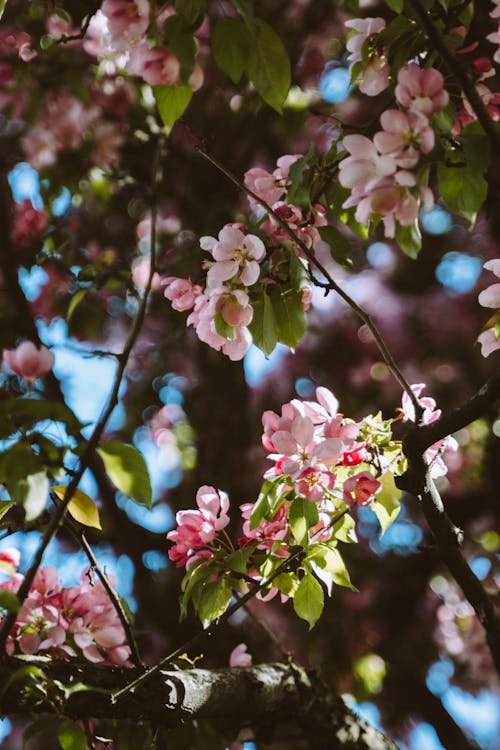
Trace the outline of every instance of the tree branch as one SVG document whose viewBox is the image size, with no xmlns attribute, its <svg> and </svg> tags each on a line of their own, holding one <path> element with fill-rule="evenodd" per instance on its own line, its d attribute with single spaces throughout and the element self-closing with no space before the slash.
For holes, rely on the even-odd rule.
<svg viewBox="0 0 500 750">
<path fill-rule="evenodd" d="M 266 728 L 295 724 L 311 744 L 324 750 L 398 750 L 394 742 L 353 714 L 338 695 L 332 694 L 317 675 L 293 664 L 266 664 L 248 668 L 208 670 L 194 669 L 183 671 L 158 671 L 150 683 L 143 684 L 118 705 L 110 700 L 110 694 L 120 689 L 129 679 L 131 670 L 56 660 L 48 657 L 29 659 L 28 664 L 42 668 L 46 681 L 41 677 L 37 679 L 37 692 L 26 690 L 21 680 L 13 681 L 0 698 L 1 714 L 56 713 L 55 704 L 60 713 L 80 719 L 91 718 L 121 719 L 135 721 L 149 721 L 165 727 L 175 727 L 196 719 L 211 720 L 220 727 L 234 730 L 247 726 Z M 3 684 L 26 663 L 25 659 L 11 657 L 5 662 L 0 679 Z M 83 683 L 85 690 L 74 691 L 75 683 Z M 69 697 L 64 698 L 64 688 L 71 688 Z M 50 684 L 56 679 L 61 685 Z M 47 700 L 40 697 L 45 692 Z"/>
<path fill-rule="evenodd" d="M 415 18 L 425 30 L 434 49 L 438 51 L 450 75 L 454 77 L 461 87 L 471 107 L 475 113 L 485 132 L 488 136 L 492 146 L 498 150 L 500 149 L 500 133 L 493 122 L 482 100 L 477 91 L 474 83 L 469 77 L 467 70 L 461 61 L 447 46 L 439 30 L 432 19 L 431 15 L 423 6 L 420 0 L 408 0 L 408 4 L 412 11 Z"/>
</svg>

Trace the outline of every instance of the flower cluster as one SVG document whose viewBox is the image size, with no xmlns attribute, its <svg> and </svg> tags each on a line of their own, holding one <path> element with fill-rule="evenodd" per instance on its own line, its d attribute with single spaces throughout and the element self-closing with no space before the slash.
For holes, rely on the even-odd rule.
<svg viewBox="0 0 500 750">
<path fill-rule="evenodd" d="M 4 350 L 3 357 L 3 361 L 6 366 L 16 374 L 28 381 L 32 382 L 43 375 L 47 373 L 52 369 L 54 362 L 54 356 L 48 348 L 42 345 L 39 349 L 31 342 L 25 340 L 15 350 Z"/>
<path fill-rule="evenodd" d="M 431 190 L 419 180 L 419 174 L 410 170 L 417 167 L 422 154 L 427 154 L 434 148 L 434 133 L 429 119 L 447 105 L 448 97 L 441 73 L 433 68 L 422 69 L 415 63 L 411 63 L 400 70 L 395 91 L 397 101 L 407 112 L 395 109 L 385 111 L 379 120 L 383 129 L 375 135 L 373 141 L 362 135 L 348 135 L 343 140 L 343 144 L 350 155 L 340 163 L 339 179 L 342 185 L 351 190 L 351 194 L 342 206 L 347 208 L 356 206 L 356 220 L 367 225 L 372 218 L 381 216 L 387 237 L 395 237 L 396 221 L 403 226 L 410 226 L 417 220 L 421 200 L 427 209 L 432 208 L 433 198 Z"/>
<path fill-rule="evenodd" d="M 45 651 L 59 657 L 82 657 L 93 663 L 129 666 L 130 649 L 126 643 L 125 632 L 108 595 L 100 582 L 91 580 L 88 573 L 83 574 L 79 585 L 63 587 L 58 579 L 56 570 L 50 566 L 38 570 L 31 589 L 19 612 L 7 642 L 7 653 L 37 654 Z M 0 585 L 0 589 L 16 593 L 23 579 L 22 574 L 14 573 Z M 18 555 L 10 555 L 10 563 L 16 568 L 19 559 Z"/>
<path fill-rule="evenodd" d="M 290 175 L 290 169 L 302 156 L 298 154 L 289 154 L 278 158 L 275 170 L 271 173 L 264 169 L 259 167 L 252 168 L 245 173 L 244 181 L 246 186 L 259 198 L 271 207 L 273 214 L 269 214 L 261 227 L 266 233 L 270 245 L 278 245 L 290 238 L 280 221 L 287 225 L 300 240 L 309 248 L 314 248 L 320 239 L 318 228 L 327 224 L 325 216 L 325 209 L 319 204 L 314 206 L 314 211 L 305 210 L 289 201 L 288 190 L 291 184 Z M 250 206 L 258 207 L 258 203 L 252 196 L 248 196 Z M 300 254 L 300 248 L 296 247 L 296 251 Z"/>
<path fill-rule="evenodd" d="M 386 53 L 386 49 L 381 45 L 377 43 L 377 35 L 386 28 L 386 21 L 380 17 L 361 19 L 352 19 L 345 22 L 345 26 L 353 30 L 347 41 L 349 72 L 358 80 L 360 91 L 369 96 L 376 96 L 388 87 L 390 68 Z M 365 50 L 365 45 L 370 48 Z"/>
<path fill-rule="evenodd" d="M 191 510 L 179 511 L 176 515 L 177 528 L 167 534 L 167 538 L 175 544 L 169 551 L 170 559 L 176 562 L 177 567 L 190 564 L 201 555 L 210 554 L 209 545 L 214 542 L 217 533 L 226 527 L 229 522 L 228 512 L 229 508 L 229 500 L 227 494 L 209 486 L 201 486 L 197 492 L 196 499 L 198 510 Z"/>
<path fill-rule="evenodd" d="M 165 279 L 165 295 L 171 302 L 173 308 L 179 311 L 193 310 L 186 321 L 195 328 L 198 338 L 218 351 L 222 351 L 233 360 L 240 360 L 249 348 L 252 340 L 248 327 L 253 317 L 253 311 L 246 288 L 255 284 L 260 276 L 259 262 L 264 259 L 266 252 L 264 244 L 260 238 L 252 234 L 245 234 L 242 225 L 228 224 L 220 231 L 217 239 L 207 236 L 201 237 L 200 246 L 212 255 L 214 262 L 207 262 L 208 269 L 205 288 L 193 284 L 188 280 L 171 277 Z"/>
<path fill-rule="evenodd" d="M 425 456 L 430 469 L 430 475 L 434 478 L 445 476 L 448 471 L 447 467 L 443 459 L 443 453 L 447 450 L 457 451 L 458 447 L 458 443 L 451 435 L 435 443 L 426 450 Z M 421 397 L 421 394 L 426 387 L 424 383 L 411 385 L 411 389 L 417 398 L 420 405 L 423 409 L 421 420 L 423 424 L 429 424 L 434 422 L 441 417 L 441 410 L 436 408 L 436 403 L 433 398 L 426 396 Z M 416 418 L 414 406 L 408 394 L 404 392 L 402 398 L 402 407 L 401 412 L 403 421 L 411 421 L 415 422 Z"/>
<path fill-rule="evenodd" d="M 500 349 L 499 317 L 500 303 L 500 283 L 494 283 L 480 293 L 478 299 L 479 303 L 486 308 L 494 308 L 497 312 L 487 325 L 486 330 L 483 331 L 478 338 L 483 356 L 487 357 L 494 351 Z M 500 279 L 500 259 L 494 259 L 484 263 L 484 268 L 492 272 Z"/>
<path fill-rule="evenodd" d="M 257 502 L 241 504 L 242 532 L 236 548 L 224 530 L 228 523 L 229 500 L 226 494 L 212 487 L 202 486 L 197 493 L 197 510 L 180 511 L 176 517 L 177 527 L 166 536 L 174 543 L 169 552 L 170 559 L 187 569 L 184 585 L 183 610 L 191 597 L 205 622 L 221 614 L 229 604 L 232 588 L 242 592 L 250 580 L 261 583 L 288 560 L 295 550 L 303 548 L 306 561 L 303 571 L 320 579 L 331 592 L 332 582 L 350 587 L 350 581 L 338 549 L 338 542 L 355 541 L 355 507 L 371 506 L 385 527 L 396 517 L 399 494 L 392 476 L 401 474 L 406 468 L 401 443 L 392 439 L 391 420 L 383 420 L 380 414 L 356 422 L 339 413 L 337 400 L 327 388 L 317 387 L 315 400 L 305 401 L 295 399 L 283 405 L 280 413 L 264 411 L 262 443 L 273 466 L 263 475 L 265 480 Z M 281 574 L 256 594 L 260 598 L 267 601 L 279 593 L 283 601 L 294 597 L 302 579 L 293 570 Z M 458 447 L 453 438 L 447 437 L 429 448 L 426 453 L 432 476 L 443 476 L 447 470 L 442 458 L 443 451 Z M 411 386 L 423 409 L 423 423 L 433 423 L 441 414 L 432 398 L 421 396 L 425 384 Z M 207 615 L 203 605 L 205 591 L 218 590 L 224 605 L 217 604 L 211 616 Z M 415 420 L 415 412 L 410 398 L 404 394 L 400 420 Z"/>
<path fill-rule="evenodd" d="M 226 561 L 228 554 L 239 555 L 244 564 L 246 580 L 263 581 L 273 568 L 287 560 L 298 543 L 316 554 L 333 554 L 337 562 L 335 524 L 339 517 L 350 516 L 356 506 L 372 505 L 382 491 L 382 478 L 387 471 L 397 472 L 402 447 L 391 439 L 390 423 L 372 415 L 357 423 L 338 412 L 338 402 L 328 388 L 318 387 L 315 401 L 293 400 L 282 407 L 280 414 L 267 410 L 263 415 L 263 444 L 273 465 L 264 475 L 265 480 L 258 502 L 241 504 L 242 534 L 235 549 L 223 529 L 228 525 L 229 500 L 226 494 L 211 487 L 200 487 L 196 500 L 199 509 L 177 512 L 177 527 L 166 536 L 173 544 L 168 555 L 179 566 L 186 566 L 189 575 L 204 576 L 210 582 L 221 580 L 227 572 Z M 267 601 L 279 592 L 283 600 L 293 596 L 299 581 L 293 576 L 282 579 L 257 595 Z M 330 588 L 334 577 L 320 565 L 318 575 Z M 352 528 L 355 522 L 351 518 L 347 528 Z"/>
<path fill-rule="evenodd" d="M 151 9 L 149 0 L 105 0 L 93 18 L 89 30 L 90 41 L 86 44 L 87 52 L 107 61 L 111 71 L 113 66 L 109 64 L 110 59 L 114 61 L 116 69 L 125 69 L 128 73 L 138 76 L 151 86 L 162 85 L 175 85 L 181 83 L 181 64 L 178 58 L 169 50 L 161 46 L 153 45 L 147 37 L 147 33 L 150 23 Z M 203 84 L 203 73 L 199 64 L 195 63 L 194 68 L 187 81 L 196 90 Z M 158 25 L 165 21 L 165 13 L 163 9 L 158 14 L 156 21 Z"/>
</svg>

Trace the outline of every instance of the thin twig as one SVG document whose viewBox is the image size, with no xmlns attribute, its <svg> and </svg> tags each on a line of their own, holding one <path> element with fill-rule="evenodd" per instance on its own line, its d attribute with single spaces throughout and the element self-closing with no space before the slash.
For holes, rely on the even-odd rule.
<svg viewBox="0 0 500 750">
<path fill-rule="evenodd" d="M 208 161 L 222 173 L 236 186 L 264 208 L 284 230 L 292 240 L 302 251 L 311 264 L 326 278 L 326 284 L 314 278 L 313 282 L 326 289 L 334 291 L 349 305 L 368 328 L 373 336 L 388 368 L 404 390 L 408 395 L 416 411 L 416 415 L 421 415 L 423 410 L 409 384 L 394 360 L 380 332 L 370 316 L 331 276 L 312 251 L 268 203 L 251 190 L 233 174 L 217 159 L 198 144 L 195 149 Z"/>
<path fill-rule="evenodd" d="M 291 654 L 283 645 L 278 637 L 265 619 L 257 615 L 251 608 L 248 603 L 243 606 L 249 616 L 259 627 L 287 661 L 291 658 Z M 240 597 L 236 596 L 237 600 Z"/>
<path fill-rule="evenodd" d="M 88 559 L 92 568 L 101 582 L 119 618 L 125 633 L 127 641 L 131 651 L 132 660 L 135 666 L 142 666 L 137 644 L 133 632 L 132 627 L 118 594 L 113 587 L 110 581 L 100 566 L 93 552 L 83 531 L 78 527 L 66 516 L 65 522 L 65 526 L 73 537 L 81 547 Z M 59 504 L 59 499 L 54 492 L 49 492 L 56 508 Z"/>
<path fill-rule="evenodd" d="M 64 495 L 43 535 L 32 562 L 17 592 L 17 597 L 21 606 L 28 595 L 37 572 L 41 564 L 46 548 L 59 531 L 64 521 L 68 505 L 74 494 L 83 475 L 86 470 L 104 431 L 108 421 L 118 402 L 118 395 L 129 358 L 143 324 L 155 271 L 156 257 L 156 241 L 157 187 L 161 178 L 160 163 L 160 144 L 159 142 L 153 170 L 153 193 L 151 215 L 151 231 L 150 270 L 142 298 L 133 321 L 123 350 L 119 359 L 112 389 L 106 405 L 82 453 L 78 469 L 66 487 Z M 16 614 L 9 611 L 0 624 L 0 650 L 4 652 L 7 638 L 16 620 Z"/>
</svg>

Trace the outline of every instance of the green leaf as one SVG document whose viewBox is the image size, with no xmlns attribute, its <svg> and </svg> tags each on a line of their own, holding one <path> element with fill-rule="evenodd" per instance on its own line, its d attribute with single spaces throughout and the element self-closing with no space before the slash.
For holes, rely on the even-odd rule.
<svg viewBox="0 0 500 750">
<path fill-rule="evenodd" d="M 355 520 L 347 513 L 333 525 L 333 535 L 336 539 L 345 543 L 352 543 L 357 542 L 357 538 L 355 530 Z"/>
<path fill-rule="evenodd" d="M 380 523 L 383 534 L 386 530 L 396 519 L 400 511 L 400 503 L 401 491 L 396 487 L 393 474 L 387 471 L 381 478 L 382 489 L 377 494 L 370 507 L 375 513 Z"/>
<path fill-rule="evenodd" d="M 72 721 L 66 720 L 60 725 L 58 733 L 58 739 L 60 747 L 64 750 L 87 750 L 87 742 L 85 734 L 81 728 Z"/>
<path fill-rule="evenodd" d="M 230 602 L 232 595 L 232 590 L 230 582 L 227 577 L 223 576 L 214 581 L 206 584 L 203 589 L 197 607 L 198 613 L 204 628 L 208 627 L 210 623 L 220 617 L 226 610 Z"/>
<path fill-rule="evenodd" d="M 465 218 L 472 226 L 475 222 L 478 213 L 486 198 L 488 185 L 482 174 L 472 166 L 459 167 L 452 167 L 439 162 L 437 171 L 440 195 L 449 210 Z"/>
<path fill-rule="evenodd" d="M 252 320 L 248 327 L 253 339 L 253 343 L 263 351 L 267 357 L 274 349 L 278 340 L 277 324 L 271 299 L 264 285 L 258 283 L 252 291 L 251 302 L 254 311 Z"/>
<path fill-rule="evenodd" d="M 306 325 L 301 292 L 289 285 L 282 288 L 278 286 L 273 287 L 270 294 L 276 325 L 278 337 L 279 341 L 292 349 L 302 340 L 306 330 Z"/>
<path fill-rule="evenodd" d="M 214 324 L 216 332 L 221 336 L 229 340 L 233 340 L 235 336 L 235 328 L 232 326 L 226 323 L 220 312 L 218 312 L 214 317 Z"/>
<path fill-rule="evenodd" d="M 68 513 L 79 523 L 83 525 L 100 529 L 102 528 L 100 522 L 99 515 L 99 511 L 93 499 L 81 490 L 75 489 L 72 499 L 68 502 Z M 54 486 L 51 489 L 62 502 L 64 495 L 66 490 L 66 486 Z"/>
<path fill-rule="evenodd" d="M 177 120 L 183 115 L 192 97 L 192 86 L 159 85 L 152 88 L 161 118 L 165 126 L 168 135 L 169 134 Z"/>
<path fill-rule="evenodd" d="M 290 505 L 289 516 L 290 527 L 293 535 L 298 544 L 304 547 L 308 544 L 308 530 L 312 527 L 317 524 L 319 519 L 317 505 L 313 502 L 304 497 L 297 496 Z"/>
<path fill-rule="evenodd" d="M 254 4 L 253 0 L 232 0 L 233 5 L 243 18 L 253 20 L 254 16 Z"/>
<path fill-rule="evenodd" d="M 332 580 L 338 585 L 357 591 L 351 582 L 349 574 L 342 557 L 338 549 L 328 544 L 318 543 L 312 553 L 311 558 L 322 568 L 332 575 Z"/>
<path fill-rule="evenodd" d="M 0 501 L 0 519 L 4 518 L 3 517 L 8 511 L 15 503 L 14 501 Z"/>
<path fill-rule="evenodd" d="M 290 61 L 284 45 L 273 29 L 264 20 L 256 19 L 255 30 L 251 40 L 250 54 L 246 68 L 247 75 L 263 99 L 278 112 L 281 113 L 283 104 L 289 91 L 291 80 Z"/>
<path fill-rule="evenodd" d="M 224 17 L 215 24 L 212 34 L 211 41 L 212 52 L 219 68 L 230 77 L 234 84 L 238 83 L 242 76 L 248 59 L 250 48 L 250 39 L 248 30 L 243 21 L 232 18 Z"/>
<path fill-rule="evenodd" d="M 406 255 L 413 259 L 417 258 L 422 245 L 422 238 L 418 222 L 417 219 L 411 226 L 403 226 L 398 223 L 396 226 L 395 239 L 397 243 Z"/>
<path fill-rule="evenodd" d="M 321 615 L 324 607 L 324 593 L 322 587 L 313 574 L 307 571 L 301 580 L 294 595 L 293 602 L 295 613 L 302 619 L 306 620 L 309 624 L 309 629 L 312 629 Z"/>
<path fill-rule="evenodd" d="M 254 546 L 249 545 L 241 549 L 239 549 L 224 558 L 224 563 L 227 569 L 231 570 L 238 573 L 246 574 L 247 570 L 248 560 L 254 551 Z"/>
<path fill-rule="evenodd" d="M 79 289 L 71 298 L 67 309 L 66 316 L 66 321 L 70 322 L 71 319 L 74 312 L 78 306 L 83 300 L 87 293 L 87 289 Z"/>
<path fill-rule="evenodd" d="M 200 560 L 194 563 L 186 573 L 183 579 L 181 587 L 183 591 L 180 604 L 180 618 L 181 622 L 187 615 L 187 608 L 189 601 L 192 597 L 196 588 L 199 586 L 204 584 L 207 579 L 212 573 L 212 569 L 206 564 L 206 560 Z"/>
<path fill-rule="evenodd" d="M 336 228 L 332 226 L 320 227 L 318 230 L 322 240 L 326 242 L 329 246 L 332 259 L 341 265 L 349 268 L 353 266 L 352 261 L 349 256 L 351 252 L 351 245 L 347 238 Z"/>
<path fill-rule="evenodd" d="M 64 423 L 69 434 L 78 435 L 82 426 L 71 410 L 63 404 L 47 401 L 43 399 L 25 398 L 0 400 L 0 438 L 7 437 L 17 431 L 21 425 L 25 429 L 30 428 L 38 422 L 48 420 Z"/>
<path fill-rule="evenodd" d="M 119 490 L 138 503 L 151 508 L 152 500 L 152 489 L 147 465 L 141 453 L 133 446 L 116 441 L 109 441 L 100 444 L 97 450 L 103 461 L 107 472 L 112 481 Z"/>
<path fill-rule="evenodd" d="M 186 83 L 193 70 L 197 51 L 197 46 L 193 34 L 186 30 L 185 25 L 181 17 L 177 15 L 172 15 L 167 18 L 164 25 L 164 31 L 166 36 L 166 40 L 169 50 L 176 56 L 180 63 L 181 67 L 181 80 Z"/>
<path fill-rule="evenodd" d="M 6 6 L 7 0 L 0 0 L 0 20 L 2 17 Z"/>
<path fill-rule="evenodd" d="M 176 12 L 181 19 L 185 28 L 197 28 L 203 20 L 206 8 L 206 0 L 175 0 L 175 8 Z"/>
<path fill-rule="evenodd" d="M 404 0 L 385 0 L 386 3 L 394 12 L 399 14 L 402 13 L 404 4 Z"/>
<path fill-rule="evenodd" d="M 17 613 L 20 608 L 20 602 L 15 594 L 7 590 L 0 590 L 0 608 L 7 610 L 8 612 Z"/>
<path fill-rule="evenodd" d="M 286 483 L 288 477 L 283 475 L 273 480 L 265 480 L 263 484 L 250 518 L 250 528 L 253 529 L 259 526 L 264 518 L 271 520 L 285 499 L 283 492 L 283 484 Z"/>
</svg>

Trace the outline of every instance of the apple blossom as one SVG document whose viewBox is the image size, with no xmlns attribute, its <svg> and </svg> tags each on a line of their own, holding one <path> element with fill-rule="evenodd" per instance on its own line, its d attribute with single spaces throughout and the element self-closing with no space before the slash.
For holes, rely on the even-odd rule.
<svg viewBox="0 0 500 750">
<path fill-rule="evenodd" d="M 355 64 L 363 62 L 363 48 L 367 40 L 374 38 L 373 46 L 368 53 L 368 61 L 357 75 L 359 79 L 359 89 L 368 96 L 376 96 L 389 86 L 389 66 L 384 49 L 380 49 L 376 43 L 376 37 L 386 26 L 385 20 L 379 17 L 374 18 L 370 17 L 363 19 L 357 18 L 346 21 L 345 26 L 353 30 L 347 41 L 346 46 L 349 53 L 348 61 L 351 74 Z"/>
<path fill-rule="evenodd" d="M 500 308 L 500 283 L 496 283 L 483 290 L 479 295 L 478 300 L 481 305 L 488 308 Z M 495 259 L 489 261 L 484 264 L 484 268 L 493 272 L 496 276 L 500 278 L 500 259 Z"/>
<path fill-rule="evenodd" d="M 191 510 L 179 511 L 176 515 L 177 528 L 167 533 L 167 539 L 174 542 L 174 546 L 169 549 L 169 558 L 175 562 L 178 567 L 186 564 L 189 557 L 196 551 L 205 547 L 215 539 L 217 532 L 223 529 L 230 522 L 227 513 L 229 509 L 229 500 L 227 494 L 212 487 L 204 485 L 197 490 L 196 500 L 199 510 Z"/>
<path fill-rule="evenodd" d="M 375 498 L 376 493 L 380 491 L 382 485 L 369 471 L 363 471 L 345 480 L 344 485 L 344 500 L 349 505 L 357 504 L 363 506 L 369 505 Z"/>
<path fill-rule="evenodd" d="M 218 239 L 207 236 L 201 237 L 200 242 L 202 249 L 211 253 L 216 262 L 210 266 L 207 275 L 208 283 L 222 282 L 238 277 L 243 285 L 250 286 L 256 282 L 260 274 L 260 270 L 258 262 L 264 258 L 266 252 L 264 244 L 260 238 L 252 234 L 245 235 L 241 230 L 233 226 L 227 225 L 219 232 Z"/>
<path fill-rule="evenodd" d="M 3 357 L 4 363 L 16 374 L 28 381 L 33 381 L 49 372 L 52 368 L 54 363 L 54 356 L 48 348 L 42 345 L 39 349 L 32 342 L 26 341 L 13 350 L 4 350 Z"/>
<path fill-rule="evenodd" d="M 398 81 L 395 91 L 396 97 L 399 103 L 413 112 L 418 112 L 428 117 L 434 113 L 440 111 L 448 104 L 449 96 L 444 87 L 444 80 L 442 74 L 434 68 L 422 68 L 415 63 L 410 63 L 398 72 Z"/>
<path fill-rule="evenodd" d="M 247 645 L 244 643 L 240 643 L 232 650 L 229 659 L 229 665 L 231 668 L 240 667 L 248 667 L 252 666 L 252 658 L 248 651 Z"/>
</svg>

